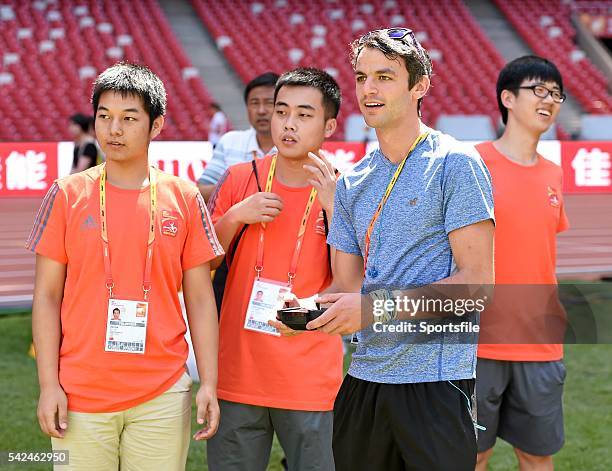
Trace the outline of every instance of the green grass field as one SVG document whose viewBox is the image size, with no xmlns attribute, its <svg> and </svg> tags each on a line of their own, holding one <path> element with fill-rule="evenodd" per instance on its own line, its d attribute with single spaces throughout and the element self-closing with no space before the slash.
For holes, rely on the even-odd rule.
<svg viewBox="0 0 612 471">
<path fill-rule="evenodd" d="M 564 399 L 566 431 L 566 446 L 555 458 L 556 470 L 612 470 L 612 345 L 572 345 L 566 347 L 567 376 Z M 38 395 L 35 362 L 27 354 L 31 339 L 30 326 L 31 318 L 29 314 L 15 314 L 0 316 L 0 366 L 2 402 L 0 420 L 0 450 L 9 451 L 21 450 L 46 451 L 50 449 L 50 442 L 39 430 L 36 415 L 37 399 Z M 497 471 L 516 469 L 514 454 L 507 444 L 499 441 L 490 468 Z M 187 470 L 207 470 L 205 462 L 205 443 L 191 442 Z M 283 455 L 279 445 L 275 442 L 268 470 L 281 470 L 280 461 Z M 51 466 L 3 466 L 2 470 L 49 470 Z"/>
</svg>

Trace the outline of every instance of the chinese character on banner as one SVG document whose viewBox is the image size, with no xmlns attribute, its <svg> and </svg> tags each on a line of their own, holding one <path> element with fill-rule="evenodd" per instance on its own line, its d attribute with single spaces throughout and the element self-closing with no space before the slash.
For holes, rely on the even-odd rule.
<svg viewBox="0 0 612 471">
<path fill-rule="evenodd" d="M 42 190 L 46 188 L 46 182 L 45 180 L 47 172 L 46 155 L 42 152 L 37 152 L 29 150 L 24 154 L 14 151 L 9 154 L 5 161 L 6 171 L 6 188 L 9 190 Z"/>
<path fill-rule="evenodd" d="M 568 141 L 561 143 L 561 149 L 564 184 L 564 192 L 573 193 L 612 193 L 612 177 L 611 173 L 612 161 L 612 142 L 590 142 Z"/>
<path fill-rule="evenodd" d="M 151 143 L 149 150 L 149 161 L 163 171 L 180 177 L 195 184 L 201 175 L 207 163 L 212 156 L 212 144 L 208 142 L 184 141 L 185 142 L 165 141 L 156 141 Z"/>
<path fill-rule="evenodd" d="M 11 143 L 7 144 L 0 144 L 0 195 L 21 196 L 43 196 L 57 176 L 57 144 L 47 143 Z"/>
<path fill-rule="evenodd" d="M 602 152 L 600 148 L 594 148 L 590 151 L 586 149 L 582 148 L 578 152 L 574 158 L 572 164 L 575 174 L 575 182 L 577 186 L 608 186 L 611 184 L 610 171 L 611 163 L 610 158 L 610 154 L 606 152 Z"/>
</svg>

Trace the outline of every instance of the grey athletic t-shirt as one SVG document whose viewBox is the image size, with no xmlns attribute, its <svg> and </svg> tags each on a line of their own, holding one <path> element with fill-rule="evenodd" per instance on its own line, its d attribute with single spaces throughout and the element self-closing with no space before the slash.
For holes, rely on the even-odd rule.
<svg viewBox="0 0 612 471">
<path fill-rule="evenodd" d="M 386 204 L 373 229 L 367 268 L 362 287 L 362 294 L 381 288 L 402 289 L 426 285 L 447 277 L 455 270 L 448 234 L 454 230 L 489 219 L 494 220 L 492 191 L 490 173 L 474 148 L 438 131 L 430 130 L 429 135 L 410 155 Z M 472 335 L 466 344 L 466 333 L 377 333 L 370 327 L 357 333 L 358 344 L 348 374 L 360 379 L 382 383 L 410 383 L 475 378 L 477 333 Z M 367 227 L 397 167 L 376 149 L 348 170 L 337 183 L 334 212 L 327 243 L 344 252 L 363 256 Z M 464 315 L 462 319 L 478 323 L 478 313 Z"/>
</svg>

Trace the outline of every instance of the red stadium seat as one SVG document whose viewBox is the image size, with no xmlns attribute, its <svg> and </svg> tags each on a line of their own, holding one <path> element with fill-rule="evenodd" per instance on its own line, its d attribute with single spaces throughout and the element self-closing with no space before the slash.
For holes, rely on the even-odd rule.
<svg viewBox="0 0 612 471">
<path fill-rule="evenodd" d="M 423 115 L 426 122 L 434 123 L 440 113 L 473 113 L 495 115 L 497 107 L 495 99 L 495 83 L 498 71 L 503 65 L 503 59 L 481 30 L 461 0 L 442 0 L 434 2 L 401 1 L 392 9 L 384 10 L 384 0 L 369 0 L 375 9 L 371 15 L 364 14 L 357 0 L 331 3 L 325 0 L 289 0 L 283 8 L 276 7 L 276 0 L 257 0 L 265 6 L 261 13 L 254 15 L 251 10 L 251 2 L 237 2 L 233 0 L 192 0 L 195 9 L 213 37 L 229 36 L 233 43 L 223 49 L 224 55 L 245 83 L 258 74 L 270 70 L 281 72 L 299 66 L 332 67 L 338 71 L 337 79 L 343 92 L 343 100 L 339 130 L 335 136 L 336 140 L 343 137 L 344 117 L 358 110 L 354 89 L 354 80 L 348 57 L 348 45 L 355 36 L 367 30 L 390 26 L 390 19 L 395 15 L 401 15 L 406 19 L 403 25 L 427 34 L 429 39 L 422 44 L 429 50 L 438 50 L 443 55 L 440 63 L 434 62 L 433 86 L 429 97 L 424 100 Z M 323 25 L 326 29 L 326 47 L 311 49 L 314 25 Z M 289 59 L 288 52 L 292 48 L 303 49 L 304 56 L 295 64 Z M 351 31 L 351 24 L 356 18 L 365 22 L 365 28 L 356 32 Z M 330 11 L 343 9 L 344 19 L 336 21 L 330 18 Z M 296 13 L 303 15 L 303 23 L 291 24 L 291 18 Z M 437 65 L 445 69 L 445 74 L 437 75 Z M 448 100 L 449 91 L 454 98 Z M 469 88 L 465 93 L 461 87 Z"/>
<path fill-rule="evenodd" d="M 197 88 L 181 77 L 182 69 L 192 66 L 155 0 L 64 0 L 58 3 L 48 3 L 43 10 L 38 10 L 33 3 L 16 0 L 4 0 L 2 4 L 10 7 L 15 14 L 15 20 L 4 20 L 0 29 L 0 51 L 18 53 L 20 61 L 3 68 L 12 73 L 15 79 L 13 85 L 0 85 L 0 104 L 4 125 L 0 126 L 0 141 L 25 140 L 70 140 L 67 128 L 68 117 L 75 112 L 91 112 L 89 101 L 92 78 L 79 79 L 79 69 L 84 66 L 93 66 L 97 74 L 117 61 L 107 56 L 107 49 L 117 45 L 117 36 L 125 34 L 132 36 L 133 44 L 124 46 L 124 59 L 146 64 L 159 75 L 164 82 L 169 97 L 168 116 L 176 115 L 176 120 L 168 119 L 166 127 L 159 138 L 186 140 L 206 138 L 208 120 L 200 118 L 211 101 L 210 96 L 199 79 L 190 79 L 197 82 Z M 39 52 L 39 43 L 48 38 L 52 28 L 63 28 L 64 38 L 55 39 L 55 50 Z M 75 14 L 76 5 L 85 5 L 95 25 L 82 28 L 80 24 L 82 17 Z M 61 14 L 61 21 L 49 21 L 47 15 L 53 9 Z M 18 38 L 18 29 L 31 29 L 32 38 Z M 102 23 L 110 23 L 112 32 L 100 32 L 97 27 Z M 196 134 L 192 125 L 198 116 L 201 125 Z"/>
<path fill-rule="evenodd" d="M 561 0 L 494 0 L 498 7 L 534 51 L 539 55 L 546 57 L 555 62 L 564 78 L 564 84 L 567 89 L 589 113 L 612 113 L 612 96 L 609 91 L 609 83 L 605 76 L 586 58 L 573 62 L 569 56 L 577 47 L 574 43 L 576 32 L 571 22 L 572 4 Z M 584 8 L 588 10 L 592 3 L 581 0 L 572 1 L 574 8 Z M 554 37 L 550 37 L 552 27 L 558 27 L 561 35 Z M 546 12 L 549 24 L 542 22 L 543 13 L 534 14 L 534 12 Z M 603 105 L 599 107 L 594 106 L 596 100 Z"/>
</svg>

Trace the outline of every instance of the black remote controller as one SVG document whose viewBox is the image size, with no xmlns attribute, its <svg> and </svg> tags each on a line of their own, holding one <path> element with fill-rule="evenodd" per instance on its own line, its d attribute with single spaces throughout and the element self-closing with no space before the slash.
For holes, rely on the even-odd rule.
<svg viewBox="0 0 612 471">
<path fill-rule="evenodd" d="M 292 308 L 286 308 L 277 311 L 277 318 L 286 325 L 294 330 L 306 330 L 306 324 L 322 315 L 326 310 L 326 308 L 311 310 L 300 307 L 294 307 Z"/>
</svg>

